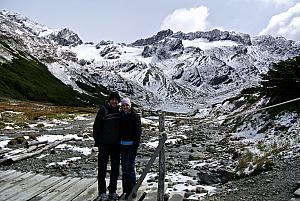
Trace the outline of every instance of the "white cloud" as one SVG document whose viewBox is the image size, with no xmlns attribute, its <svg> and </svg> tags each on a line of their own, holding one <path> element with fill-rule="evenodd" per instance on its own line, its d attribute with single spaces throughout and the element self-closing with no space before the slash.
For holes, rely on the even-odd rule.
<svg viewBox="0 0 300 201">
<path fill-rule="evenodd" d="M 269 23 L 266 28 L 262 30 L 262 31 L 258 34 L 263 35 L 267 34 L 275 36 L 283 36 L 287 38 L 287 39 L 300 40 L 300 3 L 297 3 L 296 5 L 290 8 L 285 12 L 275 15 L 270 19 Z"/>
<path fill-rule="evenodd" d="M 207 24 L 208 24 L 207 20 L 208 14 L 209 16 L 208 8 L 203 6 L 197 8 L 183 9 L 179 9 L 175 10 L 172 14 L 168 15 L 164 20 L 162 25 L 161 26 L 161 30 L 170 29 L 176 32 L 181 31 L 186 33 L 191 32 L 202 31 L 206 30 Z"/>
</svg>

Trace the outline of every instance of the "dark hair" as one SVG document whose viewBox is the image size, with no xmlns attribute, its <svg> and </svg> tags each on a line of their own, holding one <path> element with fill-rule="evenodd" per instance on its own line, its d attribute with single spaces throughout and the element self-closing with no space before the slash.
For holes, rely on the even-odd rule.
<svg viewBox="0 0 300 201">
<path fill-rule="evenodd" d="M 111 92 L 108 98 L 108 100 L 114 99 L 114 98 L 118 100 L 119 103 L 121 99 L 120 95 L 116 92 Z"/>
</svg>

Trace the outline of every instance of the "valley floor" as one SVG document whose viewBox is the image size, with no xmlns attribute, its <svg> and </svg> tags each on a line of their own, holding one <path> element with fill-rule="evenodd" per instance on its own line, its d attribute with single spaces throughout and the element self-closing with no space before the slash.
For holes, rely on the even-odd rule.
<svg viewBox="0 0 300 201">
<path fill-rule="evenodd" d="M 229 177 L 224 179 L 221 174 L 231 174 L 238 162 L 233 159 L 240 153 L 239 149 L 245 146 L 240 139 L 226 137 L 221 129 L 199 127 L 200 123 L 187 119 L 168 116 L 166 120 L 168 139 L 166 145 L 166 163 L 167 173 L 166 177 L 167 187 L 166 193 L 170 196 L 174 194 L 180 194 L 185 200 L 230 201 L 242 200 L 249 201 L 290 201 L 300 180 L 300 146 L 293 146 L 278 157 L 274 157 L 272 169 L 255 176 L 250 176 L 233 181 Z M 97 152 L 93 146 L 94 142 L 92 138 L 92 126 L 95 117 L 93 113 L 82 113 L 58 115 L 47 117 L 38 113 L 39 118 L 33 118 L 28 124 L 28 118 L 24 115 L 24 111 L 18 112 L 10 111 L 16 108 L 0 111 L 3 126 L 0 130 L 0 149 L 1 157 L 12 156 L 25 152 L 24 144 L 8 146 L 8 142 L 19 136 L 25 136 L 25 140 L 30 140 L 30 136 L 36 137 L 40 141 L 55 141 L 67 136 L 75 136 L 74 140 L 63 143 L 36 156 L 7 165 L 0 165 L 0 170 L 15 170 L 25 172 L 30 172 L 56 176 L 63 176 L 87 178 L 97 178 Z M 141 145 L 139 149 L 136 163 L 137 167 L 137 173 L 140 175 L 158 143 L 159 134 L 157 127 L 158 116 L 144 116 L 143 121 L 143 133 Z M 157 183 L 157 162 L 151 169 L 146 179 L 149 183 Z M 4 152 L 9 146 L 8 153 Z M 221 185 L 220 180 L 226 183 Z"/>
</svg>

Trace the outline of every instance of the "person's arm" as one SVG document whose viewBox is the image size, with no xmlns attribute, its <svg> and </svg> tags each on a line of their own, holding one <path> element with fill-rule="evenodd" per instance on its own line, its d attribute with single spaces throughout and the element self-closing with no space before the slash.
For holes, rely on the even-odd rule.
<svg viewBox="0 0 300 201">
<path fill-rule="evenodd" d="M 99 146 L 99 139 L 101 134 L 102 128 L 102 121 L 104 114 L 104 108 L 100 108 L 102 109 L 98 110 L 93 126 L 93 136 L 95 143 L 94 147 L 95 146 Z"/>
<path fill-rule="evenodd" d="M 134 144 L 137 148 L 139 146 L 142 132 L 141 123 L 141 118 L 139 114 L 135 113 L 134 116 L 135 117 L 134 119 L 135 131 L 135 135 Z"/>
</svg>

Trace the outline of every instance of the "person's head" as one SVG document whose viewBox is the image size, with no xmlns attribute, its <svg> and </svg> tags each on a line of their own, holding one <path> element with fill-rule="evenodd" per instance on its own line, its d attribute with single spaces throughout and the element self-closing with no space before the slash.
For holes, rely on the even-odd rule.
<svg viewBox="0 0 300 201">
<path fill-rule="evenodd" d="M 116 92 L 111 92 L 108 98 L 108 101 L 111 107 L 114 108 L 118 107 L 118 103 L 119 103 L 121 98 L 120 97 L 118 93 Z"/>
<path fill-rule="evenodd" d="M 123 98 L 121 101 L 121 110 L 125 112 L 129 112 L 131 108 L 131 102 L 129 98 Z"/>
</svg>

